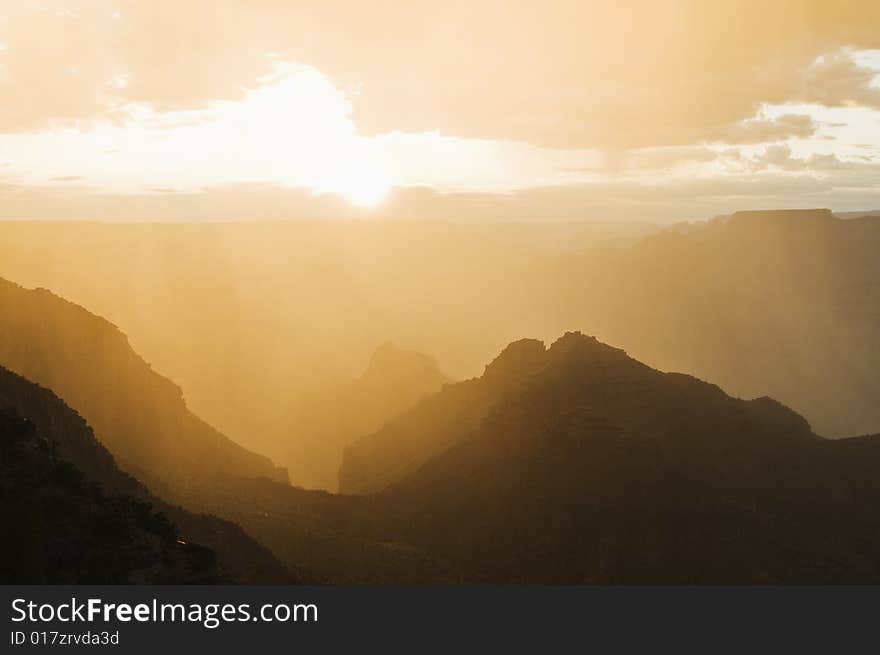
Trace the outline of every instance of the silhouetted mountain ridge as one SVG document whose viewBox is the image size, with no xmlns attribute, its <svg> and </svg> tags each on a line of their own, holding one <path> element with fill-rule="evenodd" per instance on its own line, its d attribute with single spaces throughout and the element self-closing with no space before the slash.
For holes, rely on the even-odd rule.
<svg viewBox="0 0 880 655">
<path fill-rule="evenodd" d="M 0 514 L 3 520 L 5 535 L 0 550 L 0 580 L 4 584 L 24 583 L 79 584 L 162 583 L 214 583 L 225 581 L 216 565 L 214 551 L 178 540 L 175 528 L 147 503 L 128 496 L 107 497 L 75 467 L 57 457 L 49 443 L 39 435 L 33 423 L 6 409 L 0 409 Z"/>
<path fill-rule="evenodd" d="M 272 583 L 309 580 L 370 581 L 411 581 L 444 579 L 431 556 L 409 545 L 381 543 L 340 530 L 336 519 L 358 506 L 347 499 L 291 487 L 285 478 L 278 479 L 269 460 L 245 451 L 188 413 L 175 386 L 154 373 L 127 345 L 127 339 L 109 323 L 50 293 L 29 291 L 0 280 L 0 365 L 9 360 L 59 386 L 99 418 L 112 417 L 106 424 L 121 431 L 123 438 L 109 431 L 97 435 L 106 449 L 98 443 L 82 418 L 46 389 L 42 389 L 11 372 L 0 378 L 0 397 L 43 428 L 60 451 L 94 475 L 93 481 L 110 490 L 121 490 L 149 501 L 178 525 L 186 538 L 213 547 L 231 578 L 244 583 Z M 115 455 L 117 449 L 140 457 L 125 474 L 115 468 L 107 449 Z M 284 566 L 249 534 L 284 558 Z M 167 446 L 167 451 L 154 452 L 156 442 Z M 136 429 L 128 429 L 127 416 Z M 169 390 L 176 391 L 170 403 Z"/>
<path fill-rule="evenodd" d="M 629 247 L 599 249 L 545 261 L 532 269 L 528 280 L 538 313 L 546 325 L 588 325 L 600 339 L 624 347 L 637 358 L 660 369 L 684 371 L 712 381 L 734 395 L 746 397 L 765 395 L 773 396 L 805 416 L 820 435 L 835 437 L 880 431 L 880 378 L 875 374 L 880 366 L 880 303 L 880 219 L 871 216 L 841 220 L 825 209 L 744 212 L 688 230 L 672 229 L 652 235 Z"/>
<path fill-rule="evenodd" d="M 186 485 L 193 476 L 262 475 L 286 481 L 286 473 L 266 458 L 244 449 L 189 412 L 179 387 L 156 372 L 132 350 L 125 335 L 111 323 L 43 289 L 28 290 L 0 278 L 0 364 L 35 382 L 50 388 L 87 419 L 102 442 L 114 453 L 122 468 L 142 479 L 171 487 Z"/>
<path fill-rule="evenodd" d="M 417 470 L 420 465 L 462 439 L 495 411 L 496 405 L 543 384 L 554 384 L 561 380 L 576 380 L 580 386 L 585 371 L 590 371 L 591 380 L 606 380 L 616 395 L 602 396 L 607 404 L 604 409 L 607 413 L 624 393 L 643 392 L 637 406 L 644 411 L 658 411 L 658 406 L 651 401 L 659 392 L 648 384 L 653 370 L 631 358 L 624 351 L 571 331 L 546 348 L 539 340 L 525 339 L 510 344 L 486 368 L 483 377 L 447 387 L 378 431 L 361 439 L 347 449 L 340 472 L 341 489 L 349 493 L 375 492 Z M 719 387 L 700 382 L 696 385 L 690 383 L 694 378 L 679 374 L 665 374 L 667 389 L 696 395 L 695 403 L 715 403 L 720 398 L 728 398 Z M 770 398 L 750 401 L 756 407 L 763 407 L 776 423 L 790 423 L 805 433 L 811 433 L 805 419 Z M 546 406 L 534 407 L 541 415 L 554 410 L 571 393 L 562 385 L 556 396 L 548 397 Z M 582 387 L 574 385 L 574 393 Z"/>
<path fill-rule="evenodd" d="M 85 421 L 51 392 L 0 367 L 0 422 L 2 426 L 2 507 L 9 538 L 1 558 L 5 582 L 88 583 L 157 582 L 161 583 L 278 582 L 295 580 L 273 556 L 247 537 L 238 527 L 210 516 L 198 516 L 157 500 L 134 478 L 118 469 L 111 454 L 99 443 Z M 214 550 L 193 543 L 209 543 Z M 221 555 L 219 568 L 214 551 Z"/>
<path fill-rule="evenodd" d="M 508 372 L 522 381 L 499 396 L 469 394 L 468 402 L 488 402 L 479 419 L 442 437 L 447 449 L 427 456 L 420 466 L 372 498 L 374 512 L 362 529 L 410 543 L 460 565 L 463 578 L 491 581 L 550 582 L 863 582 L 880 579 L 880 520 L 871 509 L 880 496 L 880 436 L 832 441 L 816 436 L 802 417 L 773 399 L 740 400 L 692 376 L 657 371 L 592 338 L 569 332 L 544 352 L 543 363 L 510 357 Z M 457 387 L 474 389 L 479 380 L 449 386 L 438 397 Z M 430 413 L 424 402 L 408 414 Z M 418 434 L 395 434 L 422 443 Z M 465 402 L 458 411 L 477 415 Z M 419 425 L 417 416 L 408 416 L 408 425 Z M 529 363 L 517 369 L 512 360 Z"/>
<path fill-rule="evenodd" d="M 546 362 L 546 349 L 543 342 L 536 339 L 523 339 L 511 343 L 491 362 L 485 368 L 483 378 L 488 385 L 501 389 L 518 383 L 541 368 Z"/>
<path fill-rule="evenodd" d="M 828 440 L 818 437 L 798 414 L 768 397 L 744 401 L 690 375 L 661 372 L 592 337 L 570 331 L 547 348 L 538 340 L 515 341 L 487 366 L 482 377 L 446 385 L 348 448 L 340 473 L 343 489 L 374 492 L 357 497 L 303 490 L 262 476 L 226 474 L 178 476 L 174 487 L 164 487 L 160 475 L 149 479 L 151 490 L 194 511 L 218 514 L 241 525 L 290 566 L 305 568 L 322 580 L 341 582 L 509 581 L 567 583 L 880 582 L 880 519 L 872 509 L 880 499 L 880 437 Z M 15 357 L 21 348 L 37 369 L 69 366 L 57 349 L 70 343 L 35 324 L 22 328 L 10 311 Z M 87 324 L 78 335 L 82 361 L 101 361 L 102 342 Z M 69 383 L 78 377 L 74 367 L 58 375 Z M 90 369 L 80 376 L 93 385 Z M 56 318 L 49 307 L 45 320 Z"/>
</svg>

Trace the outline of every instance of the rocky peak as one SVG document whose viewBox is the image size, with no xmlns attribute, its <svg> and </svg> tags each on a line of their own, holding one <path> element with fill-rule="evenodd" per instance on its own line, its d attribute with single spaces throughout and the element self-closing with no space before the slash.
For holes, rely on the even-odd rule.
<svg viewBox="0 0 880 655">
<path fill-rule="evenodd" d="M 413 377 L 426 378 L 424 377 L 442 378 L 436 360 L 431 356 L 423 353 L 401 349 L 391 342 L 385 342 L 376 349 L 371 358 L 363 378 L 365 380 L 389 379 L 396 380 Z"/>
<path fill-rule="evenodd" d="M 548 352 L 548 361 L 555 363 L 565 363 L 571 365 L 587 365 L 621 363 L 627 363 L 632 361 L 624 350 L 610 346 L 600 341 L 594 336 L 585 335 L 578 331 L 566 333 L 552 344 Z"/>
<path fill-rule="evenodd" d="M 543 342 L 536 339 L 522 339 L 511 343 L 486 367 L 482 379 L 492 385 L 500 384 L 504 385 L 522 380 L 540 370 L 547 363 L 547 351 Z"/>
</svg>

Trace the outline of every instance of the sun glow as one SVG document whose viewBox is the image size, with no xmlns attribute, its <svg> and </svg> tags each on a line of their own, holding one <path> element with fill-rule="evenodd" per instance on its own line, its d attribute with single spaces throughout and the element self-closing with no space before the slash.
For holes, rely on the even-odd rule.
<svg viewBox="0 0 880 655">
<path fill-rule="evenodd" d="M 377 169 L 363 169 L 343 176 L 338 180 L 331 184 L 329 190 L 340 194 L 350 203 L 356 206 L 366 208 L 372 208 L 382 203 L 388 195 L 391 185 L 386 175 Z"/>
<path fill-rule="evenodd" d="M 352 95 L 312 67 L 271 58 L 271 72 L 259 77 L 237 97 L 214 100 L 194 109 L 164 110 L 148 103 L 134 102 L 118 106 L 117 121 L 99 121 L 78 125 L 61 123 L 37 133 L 0 134 L 0 164 L 2 177 L 34 185 L 53 184 L 67 190 L 74 187 L 111 194 L 178 193 L 177 197 L 241 185 L 264 185 L 266 189 L 308 189 L 317 195 L 334 194 L 355 208 L 370 209 L 380 206 L 394 187 L 431 186 L 439 190 L 496 190 L 557 181 L 562 169 L 578 170 L 590 162 L 580 153 L 564 153 L 553 160 L 524 146 L 483 140 L 450 138 L 437 132 L 360 134 L 353 118 Z M 121 75 L 113 88 L 124 86 Z M 499 159 L 511 162 L 500 167 Z"/>
</svg>

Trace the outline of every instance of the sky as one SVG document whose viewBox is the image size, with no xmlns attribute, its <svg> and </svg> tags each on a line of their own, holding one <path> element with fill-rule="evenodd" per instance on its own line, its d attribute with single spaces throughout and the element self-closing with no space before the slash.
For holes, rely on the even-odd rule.
<svg viewBox="0 0 880 655">
<path fill-rule="evenodd" d="M 824 207 L 845 211 L 880 208 L 880 2 L 863 0 L 737 0 L 578 1 L 412 0 L 289 2 L 282 0 L 0 0 L 0 218 L 175 220 L 310 218 L 438 218 L 468 220 L 694 220 L 745 208 Z"/>
</svg>

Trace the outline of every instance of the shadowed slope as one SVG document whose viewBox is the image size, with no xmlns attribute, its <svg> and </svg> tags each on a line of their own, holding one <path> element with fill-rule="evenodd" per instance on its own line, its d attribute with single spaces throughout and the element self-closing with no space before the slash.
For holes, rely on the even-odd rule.
<svg viewBox="0 0 880 655">
<path fill-rule="evenodd" d="M 570 332 L 546 350 L 536 341 L 515 343 L 491 364 L 482 378 L 448 387 L 401 418 L 393 433 L 387 429 L 372 437 L 408 439 L 419 446 L 408 451 L 424 464 L 371 499 L 371 523 L 362 525 L 364 531 L 413 544 L 459 565 L 464 579 L 542 582 L 840 582 L 863 583 L 880 580 L 880 520 L 872 509 L 880 497 L 880 437 L 828 441 L 815 435 L 802 417 L 769 398 L 745 401 L 728 396 L 717 387 L 686 375 L 658 372 L 591 338 Z M 401 426 L 422 426 L 440 402 L 452 418 L 439 434 L 406 433 Z"/>
<path fill-rule="evenodd" d="M 244 475 L 196 475 L 170 489 L 154 478 L 151 489 L 195 511 L 214 513 L 237 522 L 290 565 L 301 566 L 327 581 L 370 582 L 478 581 L 577 582 L 880 582 L 880 522 L 872 508 L 880 499 L 880 440 L 875 437 L 829 441 L 816 436 L 802 417 L 769 398 L 741 401 L 694 377 L 657 371 L 590 337 L 570 332 L 547 349 L 540 341 L 524 340 L 507 347 L 478 379 L 448 385 L 372 435 L 352 448 L 359 456 L 350 460 L 352 479 L 381 492 L 359 497 L 306 491 L 267 478 Z M 64 363 L 52 354 L 65 340 L 18 341 L 48 369 Z M 78 345 L 87 361 L 102 342 L 85 329 Z"/>
<path fill-rule="evenodd" d="M 28 287 L 45 287 L 119 326 L 139 354 L 182 388 L 191 411 L 234 440 L 285 465 L 274 449 L 277 443 L 296 440 L 303 415 L 315 391 L 361 375 L 376 345 L 391 338 L 402 347 L 434 355 L 446 374 L 460 379 L 474 375 L 498 348 L 522 333 L 535 333 L 531 308 L 520 308 L 519 273 L 527 261 L 540 254 L 577 251 L 598 243 L 632 239 L 656 229 L 646 224 L 527 222 L 491 223 L 457 221 L 455 211 L 439 220 L 374 221 L 352 220 L 313 220 L 145 223 L 59 221 L 4 222 L 0 237 L 0 276 Z M 302 479 L 291 470 L 293 483 L 312 484 Z M 245 207 L 251 218 L 260 213 Z"/>
<path fill-rule="evenodd" d="M 430 457 L 443 451 L 469 431 L 475 429 L 496 399 L 540 363 L 544 353 L 544 345 L 537 340 L 525 339 L 511 344 L 488 366 L 482 378 L 447 386 L 439 393 L 422 400 L 417 407 L 393 419 L 375 433 L 362 437 L 345 449 L 339 475 L 341 493 L 366 493 L 378 490 L 390 483 L 414 471 Z"/>
<path fill-rule="evenodd" d="M 199 516 L 159 501 L 132 477 L 118 469 L 111 454 L 98 442 L 84 420 L 48 390 L 0 367 L 0 431 L 2 438 L 0 501 L 8 538 L 3 539 L 2 577 L 5 582 L 40 583 L 122 583 L 126 582 L 199 583 L 234 581 L 245 583 L 291 582 L 296 581 L 273 556 L 233 525 L 211 516 Z M 211 549 L 199 546 L 195 542 L 207 544 Z M 219 569 L 214 553 L 220 556 Z"/>
<path fill-rule="evenodd" d="M 0 364 L 10 361 L 58 387 L 88 409 L 108 431 L 96 435 L 114 456 L 122 453 L 127 470 L 145 484 L 151 493 L 164 500 L 163 510 L 186 531 L 187 537 L 213 546 L 236 579 L 248 582 L 284 582 L 291 577 L 249 534 L 273 550 L 299 578 L 315 576 L 326 581 L 412 581 L 444 579 L 430 556 L 412 547 L 384 544 L 340 530 L 336 517 L 359 507 L 348 498 L 291 487 L 267 459 L 244 450 L 189 414 L 172 382 L 152 372 L 147 364 L 130 349 L 123 334 L 107 322 L 44 290 L 29 291 L 0 281 Z M 108 463 L 109 454 L 81 459 L 83 449 L 73 446 L 66 451 L 73 462 L 102 477 L 101 484 L 130 493 L 147 493 L 137 482 Z M 79 417 L 61 423 L 53 411 L 45 420 L 62 446 L 86 428 Z M 6 391 L 15 406 L 39 410 L 41 402 L 55 403 L 25 391 Z"/>
<path fill-rule="evenodd" d="M 86 418 L 101 441 L 114 453 L 122 468 L 149 483 L 173 489 L 185 488 L 193 478 L 231 476 L 266 476 L 286 481 L 286 473 L 266 458 L 244 449 L 192 414 L 185 405 L 180 389 L 169 380 L 156 373 L 131 349 L 125 336 L 114 325 L 43 289 L 29 290 L 0 279 L 0 364 L 54 391 Z"/>
</svg>

